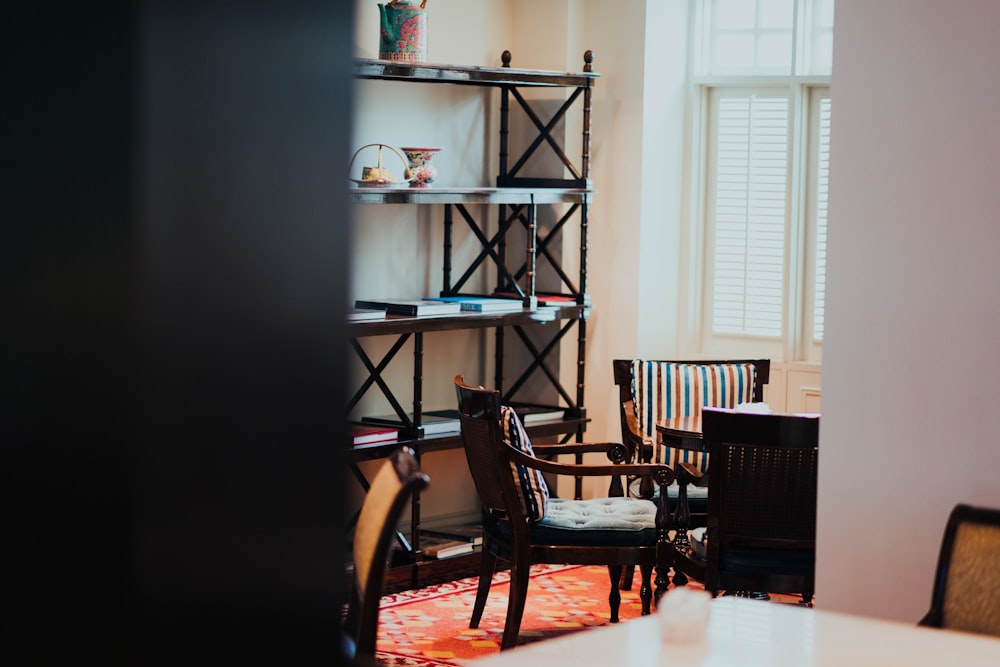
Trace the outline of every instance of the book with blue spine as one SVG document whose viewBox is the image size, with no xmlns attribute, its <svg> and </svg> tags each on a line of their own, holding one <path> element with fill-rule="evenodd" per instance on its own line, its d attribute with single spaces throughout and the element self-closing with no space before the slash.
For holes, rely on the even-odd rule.
<svg viewBox="0 0 1000 667">
<path fill-rule="evenodd" d="M 459 303 L 462 311 L 483 313 L 490 312 L 517 312 L 523 310 L 523 304 L 520 300 L 512 299 L 489 297 L 459 296 L 451 296 L 449 297 L 429 297 L 424 300 L 435 302 Z"/>
</svg>

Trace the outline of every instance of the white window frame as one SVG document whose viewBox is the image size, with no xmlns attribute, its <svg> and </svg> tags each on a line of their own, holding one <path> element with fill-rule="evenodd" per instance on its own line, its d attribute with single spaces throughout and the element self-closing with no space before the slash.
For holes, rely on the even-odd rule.
<svg viewBox="0 0 1000 667">
<path fill-rule="evenodd" d="M 800 301 L 803 305 L 796 340 L 798 344 L 796 359 L 821 362 L 822 354 L 822 326 L 825 316 L 825 288 L 821 304 L 817 304 L 816 292 L 817 274 L 817 263 L 821 264 L 822 278 L 825 284 L 826 232 L 827 198 L 829 186 L 829 135 L 825 147 L 820 137 L 824 102 L 832 107 L 829 86 L 814 86 L 808 88 L 809 101 L 808 112 L 808 134 L 818 140 L 807 144 L 807 171 L 806 208 L 803 214 L 805 223 L 805 233 L 803 253 L 803 288 Z M 816 337 L 817 320 L 819 320 L 820 338 Z M 829 132 L 829 116 L 826 120 L 826 131 Z M 821 176 L 826 176 L 826 184 L 822 183 Z M 821 244 L 818 253 L 816 244 Z"/>
<path fill-rule="evenodd" d="M 688 345 L 693 353 L 724 357 L 766 356 L 776 361 L 821 363 L 823 342 L 813 339 L 813 319 L 816 257 L 817 149 L 812 139 L 817 137 L 820 100 L 830 98 L 829 75 L 720 76 L 698 75 L 695 65 L 691 78 L 691 153 L 689 159 L 692 188 L 690 241 L 694 259 L 689 265 Z M 783 330 L 779 337 L 768 337 L 713 333 L 713 276 L 712 179 L 709 172 L 714 161 L 709 140 L 713 131 L 713 91 L 738 90 L 785 93 L 790 101 L 788 175 L 785 233 Z M 695 2 L 694 20 L 697 27 L 701 3 Z M 810 18 L 803 11 L 797 18 L 801 27 Z M 804 53 L 796 53 L 796 69 L 802 65 Z"/>
</svg>

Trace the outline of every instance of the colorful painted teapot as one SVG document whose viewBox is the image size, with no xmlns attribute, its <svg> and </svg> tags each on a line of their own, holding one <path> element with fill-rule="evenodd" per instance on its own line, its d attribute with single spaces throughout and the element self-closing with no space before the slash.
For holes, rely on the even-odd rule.
<svg viewBox="0 0 1000 667">
<path fill-rule="evenodd" d="M 379 59 L 401 62 L 425 62 L 427 53 L 427 23 L 426 0 L 393 0 L 386 4 L 379 4 L 380 16 L 380 36 Z"/>
</svg>

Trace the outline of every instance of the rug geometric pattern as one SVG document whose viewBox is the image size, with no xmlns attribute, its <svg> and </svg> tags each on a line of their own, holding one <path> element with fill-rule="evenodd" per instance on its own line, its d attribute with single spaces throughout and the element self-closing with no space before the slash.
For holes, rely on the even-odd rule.
<svg viewBox="0 0 1000 667">
<path fill-rule="evenodd" d="M 377 646 L 377 662 L 386 667 L 430 667 L 461 664 L 469 660 L 498 653 L 505 620 L 509 590 L 509 570 L 495 574 L 480 626 L 476 631 L 468 628 L 476 593 L 477 578 L 473 577 L 435 586 L 384 596 L 381 601 Z M 536 565 L 531 570 L 527 600 L 518 641 L 520 645 L 610 623 L 609 602 L 610 582 L 606 566 Z M 641 615 L 638 573 L 631 591 L 621 591 L 620 619 L 624 622 Z M 773 596 L 774 601 L 799 602 L 796 596 Z M 701 588 L 700 584 L 691 581 L 689 588 Z"/>
</svg>

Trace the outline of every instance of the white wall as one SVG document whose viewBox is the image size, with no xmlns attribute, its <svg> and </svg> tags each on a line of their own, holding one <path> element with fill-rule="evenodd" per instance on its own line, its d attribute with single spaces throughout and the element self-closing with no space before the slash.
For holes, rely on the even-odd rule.
<svg viewBox="0 0 1000 667">
<path fill-rule="evenodd" d="M 998 350 L 1000 273 L 997 176 L 1000 171 L 1000 88 L 996 84 L 996 63 L 1000 61 L 1000 4 L 989 0 L 944 3 L 933 0 L 837 0 L 834 58 L 829 247 L 820 486 L 817 600 L 821 607 L 915 622 L 928 607 L 934 568 L 947 513 L 959 501 L 1000 507 L 1000 410 L 995 409 L 1000 363 Z"/>
</svg>

